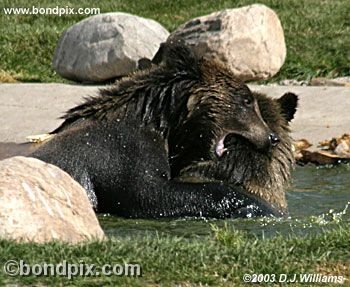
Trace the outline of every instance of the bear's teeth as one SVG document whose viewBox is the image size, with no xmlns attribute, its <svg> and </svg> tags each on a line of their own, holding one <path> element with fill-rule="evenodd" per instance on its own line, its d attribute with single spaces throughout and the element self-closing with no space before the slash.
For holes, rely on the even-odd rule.
<svg viewBox="0 0 350 287">
<path fill-rule="evenodd" d="M 224 147 L 224 141 L 225 137 L 221 138 L 223 139 L 220 139 L 216 146 L 215 151 L 218 156 L 221 157 L 227 149 L 227 148 Z"/>
</svg>

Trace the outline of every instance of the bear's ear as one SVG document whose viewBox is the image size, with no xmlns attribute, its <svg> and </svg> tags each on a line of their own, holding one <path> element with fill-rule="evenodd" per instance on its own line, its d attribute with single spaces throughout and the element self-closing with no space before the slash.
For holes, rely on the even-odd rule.
<svg viewBox="0 0 350 287">
<path fill-rule="evenodd" d="M 161 44 L 160 48 L 152 60 L 153 64 L 158 64 L 164 62 L 165 66 L 170 69 L 174 69 L 180 71 L 189 71 L 197 69 L 198 65 L 198 60 L 193 51 L 186 45 L 184 40 L 180 38 L 175 38 L 173 39 Z"/>
<path fill-rule="evenodd" d="M 298 102 L 298 96 L 293 93 L 287 92 L 289 93 L 286 93 L 276 101 L 281 105 L 281 110 L 285 118 L 288 122 L 292 120 L 296 111 Z"/>
</svg>

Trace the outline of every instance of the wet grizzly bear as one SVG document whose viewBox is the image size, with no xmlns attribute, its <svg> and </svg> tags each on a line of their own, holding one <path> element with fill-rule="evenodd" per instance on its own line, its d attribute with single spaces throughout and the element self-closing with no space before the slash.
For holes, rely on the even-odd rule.
<svg viewBox="0 0 350 287">
<path fill-rule="evenodd" d="M 293 160 L 288 124 L 296 112 L 297 98 L 294 94 L 288 93 L 276 100 L 251 91 L 245 84 L 236 78 L 223 66 L 215 61 L 196 58 L 188 47 L 175 43 L 166 53 L 165 61 L 149 70 L 137 73 L 118 82 L 113 86 L 100 91 L 98 96 L 86 99 L 85 103 L 69 110 L 62 125 L 54 131 L 55 136 L 39 148 L 32 156 L 56 165 L 66 171 L 85 188 L 96 211 L 128 217 L 141 217 L 146 218 L 192 216 L 214 217 L 218 218 L 274 215 L 278 217 L 287 213 L 285 189 L 290 179 L 290 171 Z"/>
</svg>

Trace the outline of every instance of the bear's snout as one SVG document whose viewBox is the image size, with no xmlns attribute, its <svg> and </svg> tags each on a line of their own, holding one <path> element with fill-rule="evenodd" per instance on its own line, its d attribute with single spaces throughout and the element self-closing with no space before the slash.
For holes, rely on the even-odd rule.
<svg viewBox="0 0 350 287">
<path fill-rule="evenodd" d="M 269 135 L 269 139 L 272 147 L 273 147 L 277 146 L 280 141 L 280 138 L 274 133 L 270 133 Z"/>
</svg>

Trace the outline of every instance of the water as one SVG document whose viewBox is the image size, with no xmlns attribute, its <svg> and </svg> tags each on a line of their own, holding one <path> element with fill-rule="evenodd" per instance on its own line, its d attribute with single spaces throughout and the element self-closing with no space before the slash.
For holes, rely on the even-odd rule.
<svg viewBox="0 0 350 287">
<path fill-rule="evenodd" d="M 277 234 L 287 235 L 291 234 L 304 235 L 335 227 L 340 223 L 350 223 L 350 188 L 350 163 L 333 167 L 317 167 L 313 166 L 297 167 L 293 174 L 293 183 L 287 194 L 289 207 L 290 217 L 286 219 L 264 218 L 237 220 L 216 220 L 194 219 L 179 219 L 171 220 L 167 219 L 157 220 L 147 220 L 125 219 L 109 216 L 99 215 L 99 219 L 103 228 L 108 235 L 125 236 L 140 236 L 156 234 L 165 234 L 173 236 L 196 237 L 206 236 L 212 233 L 211 228 L 211 223 L 221 227 L 228 225 L 236 229 L 249 231 L 260 236 L 268 237 Z"/>
<path fill-rule="evenodd" d="M 332 209 L 339 211 L 345 208 L 346 203 L 350 201 L 350 164 L 345 164 L 334 167 L 318 167 L 310 166 L 297 168 L 293 175 L 294 180 L 293 185 L 288 194 L 288 199 L 291 216 L 295 218 L 301 218 L 314 215 L 320 215 L 326 213 Z"/>
<path fill-rule="evenodd" d="M 320 231 L 320 229 L 330 229 L 338 225 L 339 222 L 350 223 L 350 188 L 350 164 L 342 164 L 342 165 L 331 167 L 317 167 L 313 166 L 297 167 L 293 174 L 293 183 L 287 194 L 290 216 L 288 219 L 261 218 L 238 220 L 215 220 L 193 219 L 183 219 L 171 220 L 167 219 L 157 220 L 131 220 L 108 216 L 99 215 L 100 223 L 107 234 L 121 236 L 142 236 L 146 234 L 166 234 L 175 236 L 194 237 L 206 236 L 211 234 L 211 224 L 222 226 L 228 225 L 241 230 L 246 230 L 265 237 L 272 236 L 277 233 L 286 235 L 291 234 L 304 235 Z M 35 149 L 37 145 L 28 144 L 0 143 L 0 160 L 15 155 L 27 155 Z"/>
</svg>

